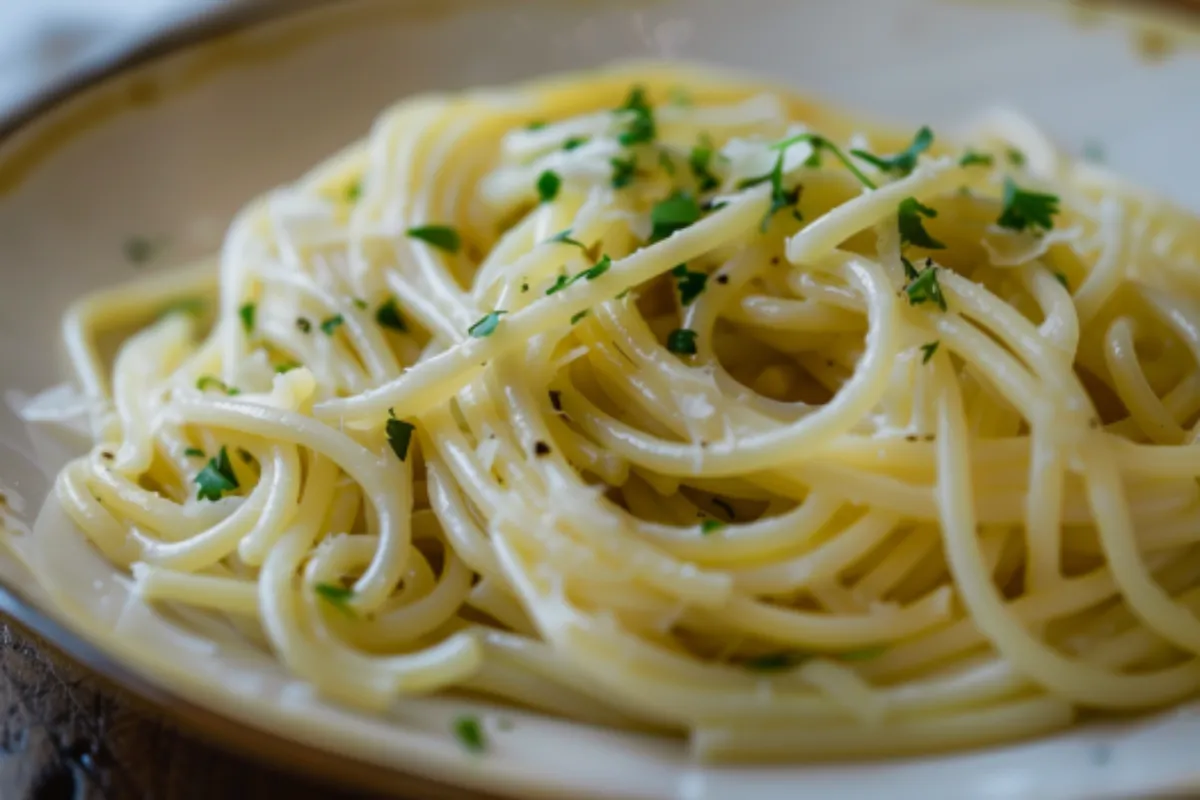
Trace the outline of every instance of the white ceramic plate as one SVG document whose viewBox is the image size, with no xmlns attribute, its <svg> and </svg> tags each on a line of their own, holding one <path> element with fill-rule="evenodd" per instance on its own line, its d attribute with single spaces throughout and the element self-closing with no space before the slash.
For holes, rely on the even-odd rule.
<svg viewBox="0 0 1200 800">
<path fill-rule="evenodd" d="M 68 448 L 21 425 L 11 408 L 25 396 L 61 381 L 57 322 L 65 304 L 82 293 L 212 252 L 238 206 L 265 188 L 290 178 L 365 131 L 379 109 L 412 91 L 500 82 L 637 55 L 664 55 L 712 61 L 766 73 L 849 106 L 917 123 L 947 125 L 1001 102 L 1025 110 L 1072 149 L 1095 142 L 1126 175 L 1200 210 L 1199 104 L 1200 60 L 1189 49 L 1152 65 L 1137 53 L 1127 25 L 1105 22 L 1085 29 L 1050 2 L 1014 5 L 903 0 L 827 0 L 641 0 L 637 2 L 391 2 L 364 0 L 329 4 L 213 38 L 211 32 L 175 31 L 159 56 L 71 92 L 66 100 L 16 123 L 0 145 L 0 488 L 9 500 L 8 526 L 30 524 L 50 485 L 52 465 Z M 1117 727 L 1079 729 L 1035 742 L 939 757 L 849 764 L 740 768 L 695 766 L 679 742 L 604 731 L 507 710 L 513 729 L 494 732 L 486 757 L 466 757 L 447 732 L 463 701 L 432 699 L 402 703 L 389 719 L 369 718 L 330 706 L 290 679 L 271 659 L 231 646 L 208 646 L 126 599 L 126 585 L 98 556 L 66 535 L 57 556 L 78 576 L 66 597 L 88 623 L 64 627 L 46 612 L 46 600 L 14 555 L 0 554 L 0 609 L 32 626 L 64 650 L 225 741 L 376 788 L 432 797 L 434 785 L 395 776 L 399 772 L 492 794 L 532 797 L 753 799 L 830 795 L 934 798 L 1144 796 L 1199 785 L 1196 761 L 1200 716 L 1187 709 Z M 131 264 L 123 251 L 132 236 L 155 243 L 149 263 Z M 119 625 L 141 639 L 141 648 L 121 647 L 105 635 Z M 243 24 L 237 11 L 213 24 Z M 497 714 L 474 703 L 492 726 Z"/>
</svg>

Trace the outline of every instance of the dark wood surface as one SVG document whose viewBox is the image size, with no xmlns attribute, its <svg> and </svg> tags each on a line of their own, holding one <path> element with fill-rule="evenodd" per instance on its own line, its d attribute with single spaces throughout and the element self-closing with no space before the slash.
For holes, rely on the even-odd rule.
<svg viewBox="0 0 1200 800">
<path fill-rule="evenodd" d="M 286 775 L 220 750 L 187 735 L 151 711 L 57 655 L 53 649 L 16 628 L 0 622 L 0 800 L 189 800 L 193 798 L 287 798 L 291 800 L 353 800 L 364 797 Z"/>
</svg>

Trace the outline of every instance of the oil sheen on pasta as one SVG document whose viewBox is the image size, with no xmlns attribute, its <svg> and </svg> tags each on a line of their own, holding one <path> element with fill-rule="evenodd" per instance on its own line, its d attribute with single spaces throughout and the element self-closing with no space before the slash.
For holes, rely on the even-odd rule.
<svg viewBox="0 0 1200 800">
<path fill-rule="evenodd" d="M 1200 688 L 1200 450 L 1193 429 L 1200 411 L 1200 224 L 1093 165 L 1069 161 L 1025 120 L 997 113 L 953 138 L 947 132 L 879 127 L 762 83 L 689 67 L 641 64 L 507 88 L 415 97 L 385 111 L 365 138 L 294 183 L 255 199 L 232 224 L 217 264 L 81 300 L 64 324 L 79 384 L 96 403 L 94 448 L 60 474 L 56 494 L 82 533 L 118 568 L 130 571 L 146 604 L 183 604 L 236 620 L 298 676 L 340 703 L 379 711 L 411 694 L 464 688 L 572 719 L 683 736 L 700 759 L 781 760 L 930 751 L 1018 739 L 1065 727 L 1085 712 L 1161 709 Z M 98 341 L 129 330 L 114 358 L 102 355 Z"/>
</svg>

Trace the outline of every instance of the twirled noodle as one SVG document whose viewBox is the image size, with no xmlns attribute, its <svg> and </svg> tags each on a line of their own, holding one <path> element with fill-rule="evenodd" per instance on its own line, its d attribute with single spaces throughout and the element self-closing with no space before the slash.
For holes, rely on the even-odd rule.
<svg viewBox="0 0 1200 800">
<path fill-rule="evenodd" d="M 959 144 L 860 122 L 767 85 L 688 67 L 645 64 L 519 86 L 415 98 L 383 114 L 364 141 L 247 207 L 229 230 L 215 291 L 209 266 L 84 299 L 68 314 L 65 333 L 80 385 L 92 402 L 96 449 L 62 470 L 57 496 L 81 532 L 117 567 L 131 571 L 141 601 L 194 607 L 257 627 L 285 667 L 332 699 L 380 710 L 404 695 L 457 687 L 591 723 L 688 734 L 699 757 L 749 760 L 931 751 L 1030 736 L 1069 724 L 1081 709 L 1149 709 L 1180 701 L 1200 690 L 1200 478 L 1199 224 L 1185 213 L 1061 155 L 1031 125 L 1009 114 L 993 117 Z M 101 337 L 132 330 L 112 360 L 102 356 Z"/>
</svg>

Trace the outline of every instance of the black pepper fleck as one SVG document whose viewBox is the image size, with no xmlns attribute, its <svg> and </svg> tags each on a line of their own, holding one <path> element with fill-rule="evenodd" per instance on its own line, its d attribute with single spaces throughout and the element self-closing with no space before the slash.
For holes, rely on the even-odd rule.
<svg viewBox="0 0 1200 800">
<path fill-rule="evenodd" d="M 551 447 L 545 442 L 540 440 L 535 443 L 534 449 L 535 453 L 538 457 L 542 457 L 551 454 Z"/>
</svg>

